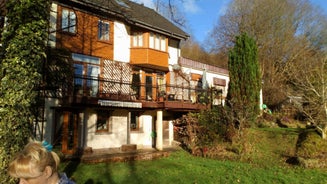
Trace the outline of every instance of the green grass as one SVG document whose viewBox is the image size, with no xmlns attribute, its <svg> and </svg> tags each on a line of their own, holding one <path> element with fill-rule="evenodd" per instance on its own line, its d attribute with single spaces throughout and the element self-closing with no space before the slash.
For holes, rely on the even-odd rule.
<svg viewBox="0 0 327 184">
<path fill-rule="evenodd" d="M 298 140 L 298 136 L 301 131 L 300 129 L 271 128 L 261 128 L 257 129 L 249 129 L 246 135 L 248 148 L 246 152 L 243 156 L 249 161 L 254 164 L 260 165 L 264 167 L 269 167 L 278 165 L 279 166 L 285 166 L 286 162 L 286 159 L 295 155 L 296 149 L 296 145 Z"/>
<path fill-rule="evenodd" d="M 298 132 L 296 129 L 251 129 L 247 135 L 249 148 L 249 152 L 242 157 L 247 158 L 240 161 L 219 160 L 197 157 L 192 156 L 186 152 L 181 150 L 172 153 L 169 157 L 151 161 L 137 161 L 129 163 L 114 163 L 86 164 L 75 162 L 67 162 L 61 164 L 61 170 L 66 172 L 70 176 L 79 184 L 118 184 L 123 183 L 138 184 L 168 184 L 173 183 L 180 184 L 216 184 L 225 183 L 272 184 L 278 184 L 282 183 L 289 184 L 327 184 L 327 170 L 319 169 L 307 169 L 297 166 L 292 166 L 285 164 L 285 155 L 294 153 Z"/>
</svg>

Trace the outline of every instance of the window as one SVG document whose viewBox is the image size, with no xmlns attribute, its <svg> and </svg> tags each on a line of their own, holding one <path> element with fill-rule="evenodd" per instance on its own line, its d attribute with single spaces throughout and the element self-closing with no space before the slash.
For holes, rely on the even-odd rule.
<svg viewBox="0 0 327 184">
<path fill-rule="evenodd" d="M 159 93 L 162 93 L 166 91 L 166 87 L 165 82 L 166 84 L 165 79 L 165 77 L 163 73 L 158 73 L 157 76 L 157 82 Z"/>
<path fill-rule="evenodd" d="M 112 112 L 111 111 L 99 110 L 98 112 L 97 110 L 97 115 L 96 128 L 96 132 L 110 132 L 111 130 L 111 116 Z"/>
<path fill-rule="evenodd" d="M 160 50 L 160 36 L 159 35 L 155 35 L 155 49 Z"/>
<path fill-rule="evenodd" d="M 201 74 L 191 73 L 191 80 L 196 81 L 200 80 L 201 76 L 202 78 Z"/>
<path fill-rule="evenodd" d="M 91 96 L 95 96 L 98 94 L 99 90 L 99 80 L 98 80 L 100 73 L 100 59 L 95 57 L 84 55 L 74 53 L 73 52 L 72 57 L 75 62 L 74 63 L 75 74 L 74 81 L 74 86 L 76 90 L 82 90 L 78 93 L 80 93 L 84 94 L 85 93 Z"/>
<path fill-rule="evenodd" d="M 133 46 L 136 47 L 142 47 L 143 45 L 143 33 L 139 32 L 135 32 L 137 33 L 134 33 L 133 38 Z"/>
<path fill-rule="evenodd" d="M 213 80 L 213 84 L 219 86 L 221 86 L 225 87 L 226 85 L 226 80 L 224 79 L 214 77 Z"/>
<path fill-rule="evenodd" d="M 139 112 L 131 112 L 131 122 L 130 127 L 131 131 L 140 131 L 142 130 L 142 126 L 140 122 Z"/>
<path fill-rule="evenodd" d="M 161 45 L 160 47 L 161 51 L 166 51 L 166 41 L 164 37 L 161 37 L 161 43 L 160 41 Z"/>
<path fill-rule="evenodd" d="M 150 33 L 150 38 L 149 42 L 150 48 L 163 51 L 166 51 L 166 38 L 163 36 L 158 34 Z"/>
<path fill-rule="evenodd" d="M 99 20 L 98 23 L 98 39 L 102 41 L 109 41 L 109 39 L 110 27 L 108 22 L 106 22 Z"/>
<path fill-rule="evenodd" d="M 83 62 L 95 64 L 99 64 L 98 65 L 100 64 L 100 59 L 96 57 L 90 56 L 79 54 L 73 53 L 72 56 L 73 60 Z"/>
<path fill-rule="evenodd" d="M 74 12 L 69 10 L 63 9 L 62 12 L 62 20 L 61 25 L 62 31 L 70 32 L 71 33 L 75 33 L 76 31 L 76 16 Z"/>
<path fill-rule="evenodd" d="M 152 33 L 150 33 L 150 37 L 149 40 L 150 38 L 149 43 L 150 48 L 154 48 L 152 49 L 156 48 L 154 46 L 154 34 Z"/>
</svg>

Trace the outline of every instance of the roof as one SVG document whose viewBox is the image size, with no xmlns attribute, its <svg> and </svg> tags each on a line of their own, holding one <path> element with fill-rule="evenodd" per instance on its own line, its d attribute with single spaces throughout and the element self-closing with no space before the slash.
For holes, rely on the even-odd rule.
<svg viewBox="0 0 327 184">
<path fill-rule="evenodd" d="M 148 8 L 141 4 L 136 3 L 128 0 L 57 0 L 62 4 L 70 5 L 75 7 L 76 6 L 84 10 L 103 15 L 104 14 L 112 15 L 123 18 L 127 22 L 132 25 L 150 30 L 156 32 L 160 33 L 169 37 L 180 39 L 186 39 L 190 36 L 177 26 L 162 16 L 152 9 Z"/>
</svg>

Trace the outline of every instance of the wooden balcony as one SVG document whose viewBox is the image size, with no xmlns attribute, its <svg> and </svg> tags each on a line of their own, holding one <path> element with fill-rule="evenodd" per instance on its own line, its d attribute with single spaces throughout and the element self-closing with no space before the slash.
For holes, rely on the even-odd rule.
<svg viewBox="0 0 327 184">
<path fill-rule="evenodd" d="M 123 107 L 135 108 L 154 109 L 163 109 L 171 111 L 198 111 L 210 108 L 215 105 L 221 105 L 222 97 L 222 92 L 210 89 L 205 90 L 190 86 L 187 87 L 183 86 L 178 86 L 170 85 L 160 86 L 141 84 L 133 84 L 130 82 L 126 82 L 106 80 L 98 78 L 85 78 L 75 77 L 75 80 L 82 81 L 82 85 L 75 85 L 70 89 L 60 91 L 67 91 L 67 93 L 59 95 L 66 99 L 62 101 L 62 105 L 83 107 L 92 106 L 102 106 Z"/>
<path fill-rule="evenodd" d="M 161 51 L 153 49 L 147 48 L 131 48 L 131 59 L 130 63 L 133 65 L 138 65 L 151 68 L 158 69 L 165 71 L 168 71 L 168 53 L 166 52 Z"/>
</svg>

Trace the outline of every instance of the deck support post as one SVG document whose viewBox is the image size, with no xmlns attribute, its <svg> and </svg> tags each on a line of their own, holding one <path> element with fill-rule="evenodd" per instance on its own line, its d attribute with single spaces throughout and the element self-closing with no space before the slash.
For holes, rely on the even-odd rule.
<svg viewBox="0 0 327 184">
<path fill-rule="evenodd" d="M 163 112 L 162 110 L 158 110 L 157 112 L 156 129 L 156 148 L 159 150 L 163 150 Z"/>
</svg>

